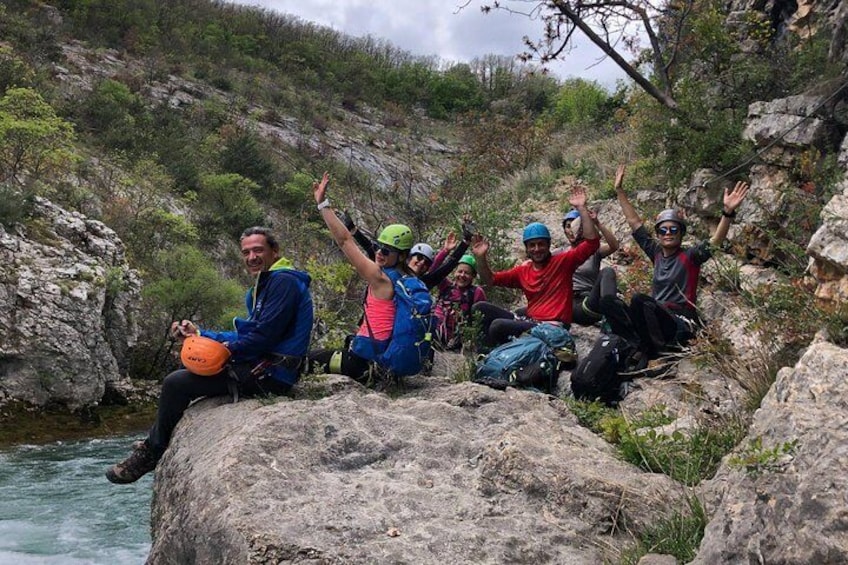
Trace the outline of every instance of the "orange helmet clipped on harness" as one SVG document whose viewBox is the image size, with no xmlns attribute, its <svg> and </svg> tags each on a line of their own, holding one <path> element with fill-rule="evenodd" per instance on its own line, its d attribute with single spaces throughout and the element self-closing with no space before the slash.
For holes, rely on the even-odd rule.
<svg viewBox="0 0 848 565">
<path fill-rule="evenodd" d="M 229 359 L 231 353 L 223 344 L 212 339 L 195 335 L 186 338 L 183 343 L 181 353 L 181 360 L 186 369 L 192 373 L 202 376 L 212 376 L 221 372 Z"/>
</svg>

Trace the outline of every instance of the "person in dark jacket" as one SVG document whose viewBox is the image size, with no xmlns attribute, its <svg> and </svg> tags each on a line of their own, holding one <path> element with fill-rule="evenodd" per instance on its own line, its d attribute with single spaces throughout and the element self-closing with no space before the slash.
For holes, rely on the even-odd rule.
<svg viewBox="0 0 848 565">
<path fill-rule="evenodd" d="M 145 439 L 136 443 L 130 457 L 106 470 L 108 481 L 120 484 L 132 483 L 154 469 L 167 447 L 174 429 L 192 400 L 205 396 L 286 394 L 298 380 L 308 350 L 313 322 L 313 303 L 309 287 L 311 280 L 307 273 L 293 269 L 291 263 L 280 255 L 279 244 L 268 228 L 254 226 L 244 231 L 240 239 L 242 256 L 249 273 L 257 278 L 255 284 L 246 294 L 247 318 L 235 318 L 234 331 L 222 332 L 200 329 L 190 321 L 172 322 L 171 335 L 180 340 L 197 334 L 224 344 L 230 355 L 230 361 L 223 370 L 211 376 L 202 376 L 183 369 L 172 372 L 163 381 L 156 420 Z"/>
<path fill-rule="evenodd" d="M 710 241 L 701 241 L 690 247 L 684 247 L 682 241 L 687 229 L 686 222 L 675 209 L 663 210 L 655 219 L 653 229 L 656 237 L 651 235 L 629 200 L 623 188 L 625 165 L 619 165 L 614 185 L 618 200 L 635 240 L 653 264 L 652 295 L 638 294 L 633 295 L 629 306 L 616 296 L 606 296 L 600 299 L 600 311 L 606 318 L 612 332 L 636 345 L 649 359 L 654 358 L 666 348 L 685 344 L 693 338 L 701 323 L 696 307 L 698 283 L 701 266 L 712 256 L 713 249 L 721 245 L 725 238 L 737 209 L 747 194 L 749 184 L 739 181 L 732 190 L 724 189 L 722 217 Z"/>
</svg>

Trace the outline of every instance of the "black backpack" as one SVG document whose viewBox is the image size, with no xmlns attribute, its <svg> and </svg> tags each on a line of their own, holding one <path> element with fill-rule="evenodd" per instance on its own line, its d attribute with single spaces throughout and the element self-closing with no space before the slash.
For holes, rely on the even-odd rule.
<svg viewBox="0 0 848 565">
<path fill-rule="evenodd" d="M 593 401 L 597 399 L 606 404 L 613 404 L 621 399 L 620 394 L 621 383 L 629 378 L 622 378 L 621 373 L 639 368 L 634 358 L 635 346 L 618 335 L 610 334 L 600 336 L 593 345 L 589 353 L 581 359 L 578 365 L 571 375 L 571 385 L 574 396 L 580 400 Z"/>
</svg>

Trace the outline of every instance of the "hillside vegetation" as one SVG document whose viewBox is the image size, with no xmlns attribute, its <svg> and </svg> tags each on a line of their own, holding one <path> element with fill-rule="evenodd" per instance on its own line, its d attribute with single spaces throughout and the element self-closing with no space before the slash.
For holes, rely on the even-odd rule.
<svg viewBox="0 0 848 565">
<path fill-rule="evenodd" d="M 0 223 L 39 233 L 28 217 L 28 204 L 37 194 L 104 222 L 122 236 L 130 261 L 144 279 L 142 332 L 130 371 L 137 377 L 158 377 L 171 361 L 162 329 L 171 318 L 192 318 L 210 325 L 225 324 L 240 307 L 242 284 L 233 241 L 246 225 L 268 223 L 282 234 L 286 253 L 314 275 L 319 314 L 318 343 L 338 341 L 356 314 L 360 297 L 350 269 L 339 263 L 311 203 L 310 184 L 324 169 L 332 172 L 336 199 L 370 230 L 395 220 L 407 223 L 434 245 L 467 209 L 496 244 L 498 264 L 506 263 L 505 228 L 522 222 L 527 200 L 547 193 L 559 178 L 570 175 L 589 185 L 598 199 L 609 195 L 611 174 L 619 160 L 629 161 L 633 186 L 676 188 L 699 167 L 728 171 L 751 153 L 740 134 L 748 103 L 802 91 L 832 76 L 825 36 L 779 35 L 773 24 L 753 19 L 729 35 L 722 30 L 723 16 L 715 2 L 703 1 L 684 33 L 688 42 L 675 74 L 679 112 L 661 108 L 637 88 L 623 84 L 612 94 L 589 80 L 558 80 L 507 58 L 484 56 L 469 63 L 445 65 L 436 58 L 415 57 L 375 38 L 357 39 L 279 13 L 207 0 L 144 1 L 64 0 L 51 5 L 22 0 L 0 4 Z M 410 164 L 386 179 L 332 151 L 333 145 L 356 135 Z M 828 156 L 811 153 L 808 165 L 797 172 L 798 182 L 815 182 L 811 219 L 829 196 L 834 167 Z M 175 104 L 160 92 L 175 86 L 195 94 L 189 103 Z M 294 142 L 267 133 L 279 124 L 293 124 Z M 437 167 L 432 155 L 414 149 L 431 141 L 443 148 Z M 430 167 L 432 182 L 413 177 L 414 166 Z M 742 39 L 757 47 L 741 53 Z"/>
</svg>

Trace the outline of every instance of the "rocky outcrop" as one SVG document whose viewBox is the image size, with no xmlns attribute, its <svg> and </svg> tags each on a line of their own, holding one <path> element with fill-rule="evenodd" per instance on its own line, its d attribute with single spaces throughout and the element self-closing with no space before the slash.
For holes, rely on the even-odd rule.
<svg viewBox="0 0 848 565">
<path fill-rule="evenodd" d="M 848 365 L 848 351 L 825 342 L 812 345 L 794 368 L 784 368 L 756 414 L 748 436 L 733 455 L 729 456 L 708 489 L 718 502 L 707 527 L 695 563 L 705 565 L 719 563 L 783 563 L 792 564 L 848 562 L 848 524 L 846 516 L 848 484 L 848 383 L 845 378 L 845 370 Z"/>
<path fill-rule="evenodd" d="M 844 179 L 840 186 L 842 192 L 834 195 L 821 212 L 821 225 L 811 239 L 807 247 L 807 252 L 812 258 L 810 271 L 819 283 L 815 294 L 818 298 L 833 305 L 848 303 L 848 179 Z M 844 170 L 848 172 L 848 136 L 843 142 L 838 161 Z"/>
<path fill-rule="evenodd" d="M 114 232 L 102 223 L 65 210 L 43 199 L 37 199 L 33 220 L 11 232 L 0 226 L 0 337 L 0 401 L 19 400 L 37 406 L 56 404 L 74 409 L 95 404 L 103 397 L 107 383 L 120 379 L 120 369 L 125 362 L 127 349 L 133 344 L 136 336 L 134 313 L 140 285 L 136 275 L 127 266 L 121 241 Z"/>
<path fill-rule="evenodd" d="M 156 473 L 152 514 L 153 544 L 148 563 L 286 563 L 310 560 L 319 563 L 603 563 L 606 549 L 613 551 L 672 508 L 682 507 L 687 490 L 664 475 L 645 473 L 618 459 L 610 445 L 581 426 L 558 398 L 512 389 L 503 392 L 470 383 L 453 384 L 438 378 L 410 379 L 410 388 L 396 399 L 367 391 L 344 377 L 327 377 L 323 386 L 334 392 L 318 400 L 283 400 L 272 405 L 254 400 L 228 404 L 207 400 L 188 411 Z"/>
<path fill-rule="evenodd" d="M 251 563 L 290 563 L 310 560 L 319 563 L 597 563 L 616 559 L 640 532 L 684 507 L 693 492 L 663 475 L 645 473 L 618 459 L 612 447 L 580 425 L 559 398 L 512 389 L 503 392 L 470 383 L 453 384 L 439 377 L 410 379 L 408 388 L 395 398 L 365 390 L 346 377 L 324 376 L 303 384 L 295 398 L 270 402 L 206 400 L 188 410 L 156 472 L 152 513 L 153 545 L 148 564 L 224 562 Z M 825 342 L 814 343 L 794 368 L 784 368 L 756 414 L 747 437 L 724 461 L 716 477 L 695 489 L 710 519 L 695 563 L 842 563 L 848 561 L 848 530 L 844 527 L 848 485 L 848 405 L 844 369 L 848 364 L 848 351 Z M 643 394 L 635 404 L 649 400 L 656 406 L 672 396 L 664 390 L 676 387 L 679 404 L 688 403 L 728 414 L 739 387 L 721 393 L 721 379 L 702 374 L 703 381 L 677 382 L 695 369 L 682 369 L 675 379 L 643 380 Z M 698 414 L 679 414 L 675 429 L 682 429 Z"/>
</svg>

